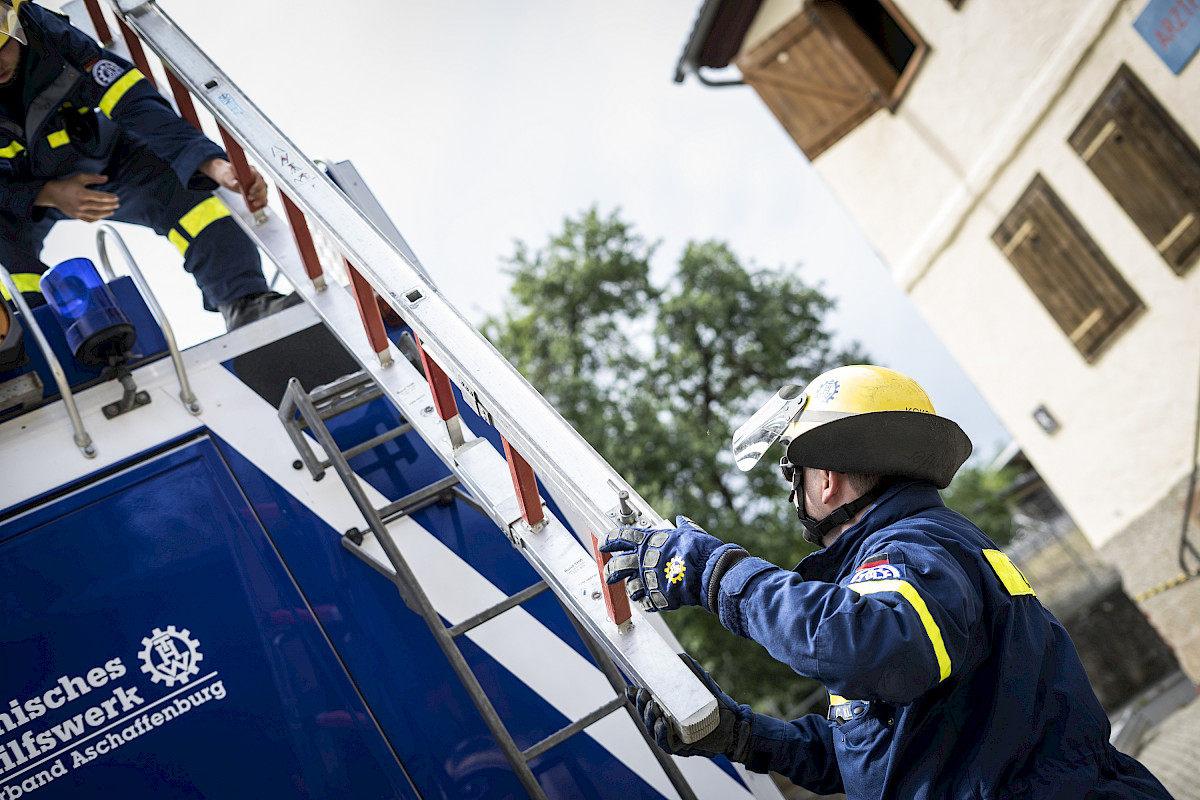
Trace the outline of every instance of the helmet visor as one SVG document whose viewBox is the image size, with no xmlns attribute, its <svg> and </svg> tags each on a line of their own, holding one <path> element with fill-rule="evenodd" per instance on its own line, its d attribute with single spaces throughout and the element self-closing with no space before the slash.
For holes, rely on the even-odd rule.
<svg viewBox="0 0 1200 800">
<path fill-rule="evenodd" d="M 15 6 L 7 2 L 0 2 L 0 46 L 7 44 L 9 38 L 15 38 L 24 46 L 27 42 L 17 12 L 20 2 L 18 1 Z"/>
<path fill-rule="evenodd" d="M 732 442 L 732 450 L 736 465 L 741 471 L 748 471 L 758 462 L 769 448 L 782 437 L 788 426 L 800 416 L 808 401 L 808 396 L 799 385 L 789 384 L 784 386 L 760 409 L 735 431 Z"/>
</svg>

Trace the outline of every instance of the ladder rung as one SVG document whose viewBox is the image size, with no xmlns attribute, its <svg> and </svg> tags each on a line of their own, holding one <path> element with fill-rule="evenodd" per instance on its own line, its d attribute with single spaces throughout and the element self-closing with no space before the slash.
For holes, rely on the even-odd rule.
<svg viewBox="0 0 1200 800">
<path fill-rule="evenodd" d="M 452 638 L 456 638 L 472 629 L 514 607 L 521 604 L 549 588 L 545 581 L 541 580 L 522 591 L 507 598 L 503 601 L 451 627 L 447 631 Z"/>
<path fill-rule="evenodd" d="M 343 455 L 346 459 L 352 458 L 413 430 L 413 426 L 408 423 L 404 423 L 399 426 L 348 449 L 341 451 Z M 326 466 L 332 465 L 328 462 L 325 462 Z"/>
<path fill-rule="evenodd" d="M 485 516 L 488 514 L 487 509 L 472 496 L 462 489 L 461 486 L 455 486 L 452 491 L 456 499 Z"/>
<path fill-rule="evenodd" d="M 459 481 L 458 477 L 452 474 L 424 488 L 411 493 L 381 508 L 377 509 L 377 513 L 384 522 L 388 522 L 435 501 L 442 493 L 458 485 Z"/>
<path fill-rule="evenodd" d="M 307 394 L 323 421 L 357 407 L 381 396 L 382 390 L 372 376 L 365 369 L 345 375 L 331 382 L 315 388 Z"/>
<path fill-rule="evenodd" d="M 563 728 L 522 752 L 522 756 L 527 762 L 562 742 L 618 709 L 624 707 L 625 702 L 623 697 L 617 697 L 577 721 Z"/>
</svg>

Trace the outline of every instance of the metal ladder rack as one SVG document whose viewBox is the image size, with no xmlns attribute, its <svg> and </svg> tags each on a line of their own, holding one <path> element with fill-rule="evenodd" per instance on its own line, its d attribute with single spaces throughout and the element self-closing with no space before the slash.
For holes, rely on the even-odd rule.
<svg viewBox="0 0 1200 800">
<path fill-rule="evenodd" d="M 382 396 L 382 392 L 367 372 L 359 371 L 308 393 L 295 377 L 290 380 L 279 409 L 279 417 L 314 479 L 320 479 L 330 465 L 344 483 L 367 523 L 367 530 L 351 529 L 342 535 L 343 546 L 395 584 L 407 606 L 422 617 L 517 776 L 532 798 L 546 798 L 529 765 L 533 759 L 622 707 L 637 716 L 624 697 L 625 679 L 584 627 L 568 614 L 578 634 L 614 690 L 613 699 L 522 751 L 513 739 L 455 640 L 473 629 L 551 588 L 543 579 L 453 626 L 446 626 L 405 559 L 388 525 L 435 502 L 459 500 L 484 513 L 484 508 L 462 489 L 454 473 L 378 509 L 372 505 L 347 459 L 414 430 L 412 424 L 404 423 L 343 451 L 325 424 L 328 420 Z M 695 800 L 695 795 L 672 759 L 655 746 L 642 726 L 637 725 L 667 776 L 683 800 Z M 303 432 L 310 431 L 328 458 L 318 460 Z M 381 560 L 370 545 L 376 544 L 385 556 Z"/>
</svg>

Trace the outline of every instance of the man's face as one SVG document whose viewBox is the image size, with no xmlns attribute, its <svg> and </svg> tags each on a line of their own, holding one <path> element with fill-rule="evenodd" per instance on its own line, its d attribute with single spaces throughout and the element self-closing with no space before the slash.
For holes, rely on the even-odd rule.
<svg viewBox="0 0 1200 800">
<path fill-rule="evenodd" d="M 10 38 L 0 49 L 0 86 L 5 86 L 11 83 L 16 76 L 20 61 L 22 45 L 15 38 Z"/>
<path fill-rule="evenodd" d="M 820 501 L 820 477 L 817 470 L 803 470 L 803 477 L 801 482 L 800 489 L 797 493 L 797 506 L 803 509 L 806 515 L 817 520 L 824 516 Z"/>
</svg>

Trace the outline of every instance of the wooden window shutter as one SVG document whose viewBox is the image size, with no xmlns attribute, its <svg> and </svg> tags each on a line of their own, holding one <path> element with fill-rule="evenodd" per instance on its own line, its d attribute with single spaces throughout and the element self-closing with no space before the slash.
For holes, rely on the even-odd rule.
<svg viewBox="0 0 1200 800">
<path fill-rule="evenodd" d="M 1200 255 L 1200 150 L 1128 67 L 1123 64 L 1068 141 L 1104 186 L 1177 274 L 1184 274 Z"/>
<path fill-rule="evenodd" d="M 1089 362 L 1094 361 L 1102 350 L 1144 306 L 1140 299 L 1042 177 L 1038 174 L 991 237 L 1067 336 Z"/>
<path fill-rule="evenodd" d="M 736 62 L 746 83 L 753 87 L 811 161 L 880 108 L 896 109 L 929 49 L 917 32 L 899 13 L 892 0 L 805 0 L 802 11 Z"/>
<path fill-rule="evenodd" d="M 738 59 L 737 63 L 746 83 L 752 86 L 809 159 L 813 159 L 881 107 L 879 96 L 865 74 L 840 47 L 814 12 L 808 11 L 798 15 L 753 50 Z"/>
</svg>

